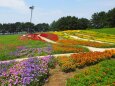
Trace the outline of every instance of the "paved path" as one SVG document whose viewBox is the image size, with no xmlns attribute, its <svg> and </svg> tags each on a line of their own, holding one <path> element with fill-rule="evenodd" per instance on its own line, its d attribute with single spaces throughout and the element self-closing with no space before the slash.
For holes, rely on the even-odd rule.
<svg viewBox="0 0 115 86">
<path fill-rule="evenodd" d="M 83 47 L 85 47 L 89 49 L 89 50 L 94 52 L 95 51 L 104 52 L 102 51 L 108 50 L 115 49 L 115 48 L 98 48 L 86 46 Z"/>
</svg>

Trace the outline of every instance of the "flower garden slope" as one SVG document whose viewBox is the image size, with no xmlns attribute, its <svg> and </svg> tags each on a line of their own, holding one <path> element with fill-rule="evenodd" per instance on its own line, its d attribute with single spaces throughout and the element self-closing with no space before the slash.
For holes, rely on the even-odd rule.
<svg viewBox="0 0 115 86">
<path fill-rule="evenodd" d="M 91 40 L 95 40 L 104 42 L 115 43 L 115 35 L 108 34 L 96 32 L 87 30 L 72 30 L 74 31 L 70 30 L 68 31 L 63 31 L 66 33 L 74 36 L 78 36 L 78 37 L 87 39 Z"/>
</svg>

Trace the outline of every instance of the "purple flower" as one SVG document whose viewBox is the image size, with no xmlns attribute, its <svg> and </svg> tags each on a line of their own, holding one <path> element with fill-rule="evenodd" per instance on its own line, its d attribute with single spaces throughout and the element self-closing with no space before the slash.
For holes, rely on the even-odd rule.
<svg viewBox="0 0 115 86">
<path fill-rule="evenodd" d="M 52 57 L 53 56 L 46 56 L 42 58 L 30 58 L 27 60 L 22 61 L 17 63 L 12 67 L 5 72 L 4 71 L 1 75 L 3 78 L 3 82 L 1 83 L 5 83 L 7 85 L 25 85 L 29 84 L 34 81 L 35 82 L 39 82 L 41 78 L 39 77 L 43 77 L 44 80 L 47 79 L 42 76 L 47 75 L 48 75 L 49 71 L 48 70 L 48 63 Z"/>
</svg>

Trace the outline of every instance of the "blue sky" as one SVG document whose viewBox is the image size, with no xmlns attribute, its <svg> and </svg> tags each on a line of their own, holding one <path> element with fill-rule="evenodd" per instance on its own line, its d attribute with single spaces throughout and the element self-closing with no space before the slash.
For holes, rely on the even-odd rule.
<svg viewBox="0 0 115 86">
<path fill-rule="evenodd" d="M 32 22 L 36 24 L 45 22 L 46 23 L 50 23 L 54 20 L 56 20 L 61 17 L 66 16 L 75 16 L 79 18 L 84 17 L 90 19 L 92 14 L 95 12 L 106 11 L 106 12 L 111 9 L 115 7 L 115 0 L 0 0 L 0 23 L 7 23 L 24 22 L 28 22 L 30 18 L 30 13 L 29 6 L 34 5 L 35 7 L 34 11 L 33 12 L 33 18 Z"/>
</svg>

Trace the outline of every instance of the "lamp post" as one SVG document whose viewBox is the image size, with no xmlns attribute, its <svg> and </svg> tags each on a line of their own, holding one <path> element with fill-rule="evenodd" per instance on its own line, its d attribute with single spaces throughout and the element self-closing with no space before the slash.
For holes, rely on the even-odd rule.
<svg viewBox="0 0 115 86">
<path fill-rule="evenodd" d="M 30 22 L 31 24 L 32 22 L 32 18 L 34 6 L 30 6 L 29 8 L 31 11 Z M 30 26 L 28 29 L 28 34 L 30 31 Z"/>
<path fill-rule="evenodd" d="M 31 10 L 30 22 L 31 23 L 32 21 L 32 17 L 34 6 L 32 6 L 28 8 Z"/>
</svg>

